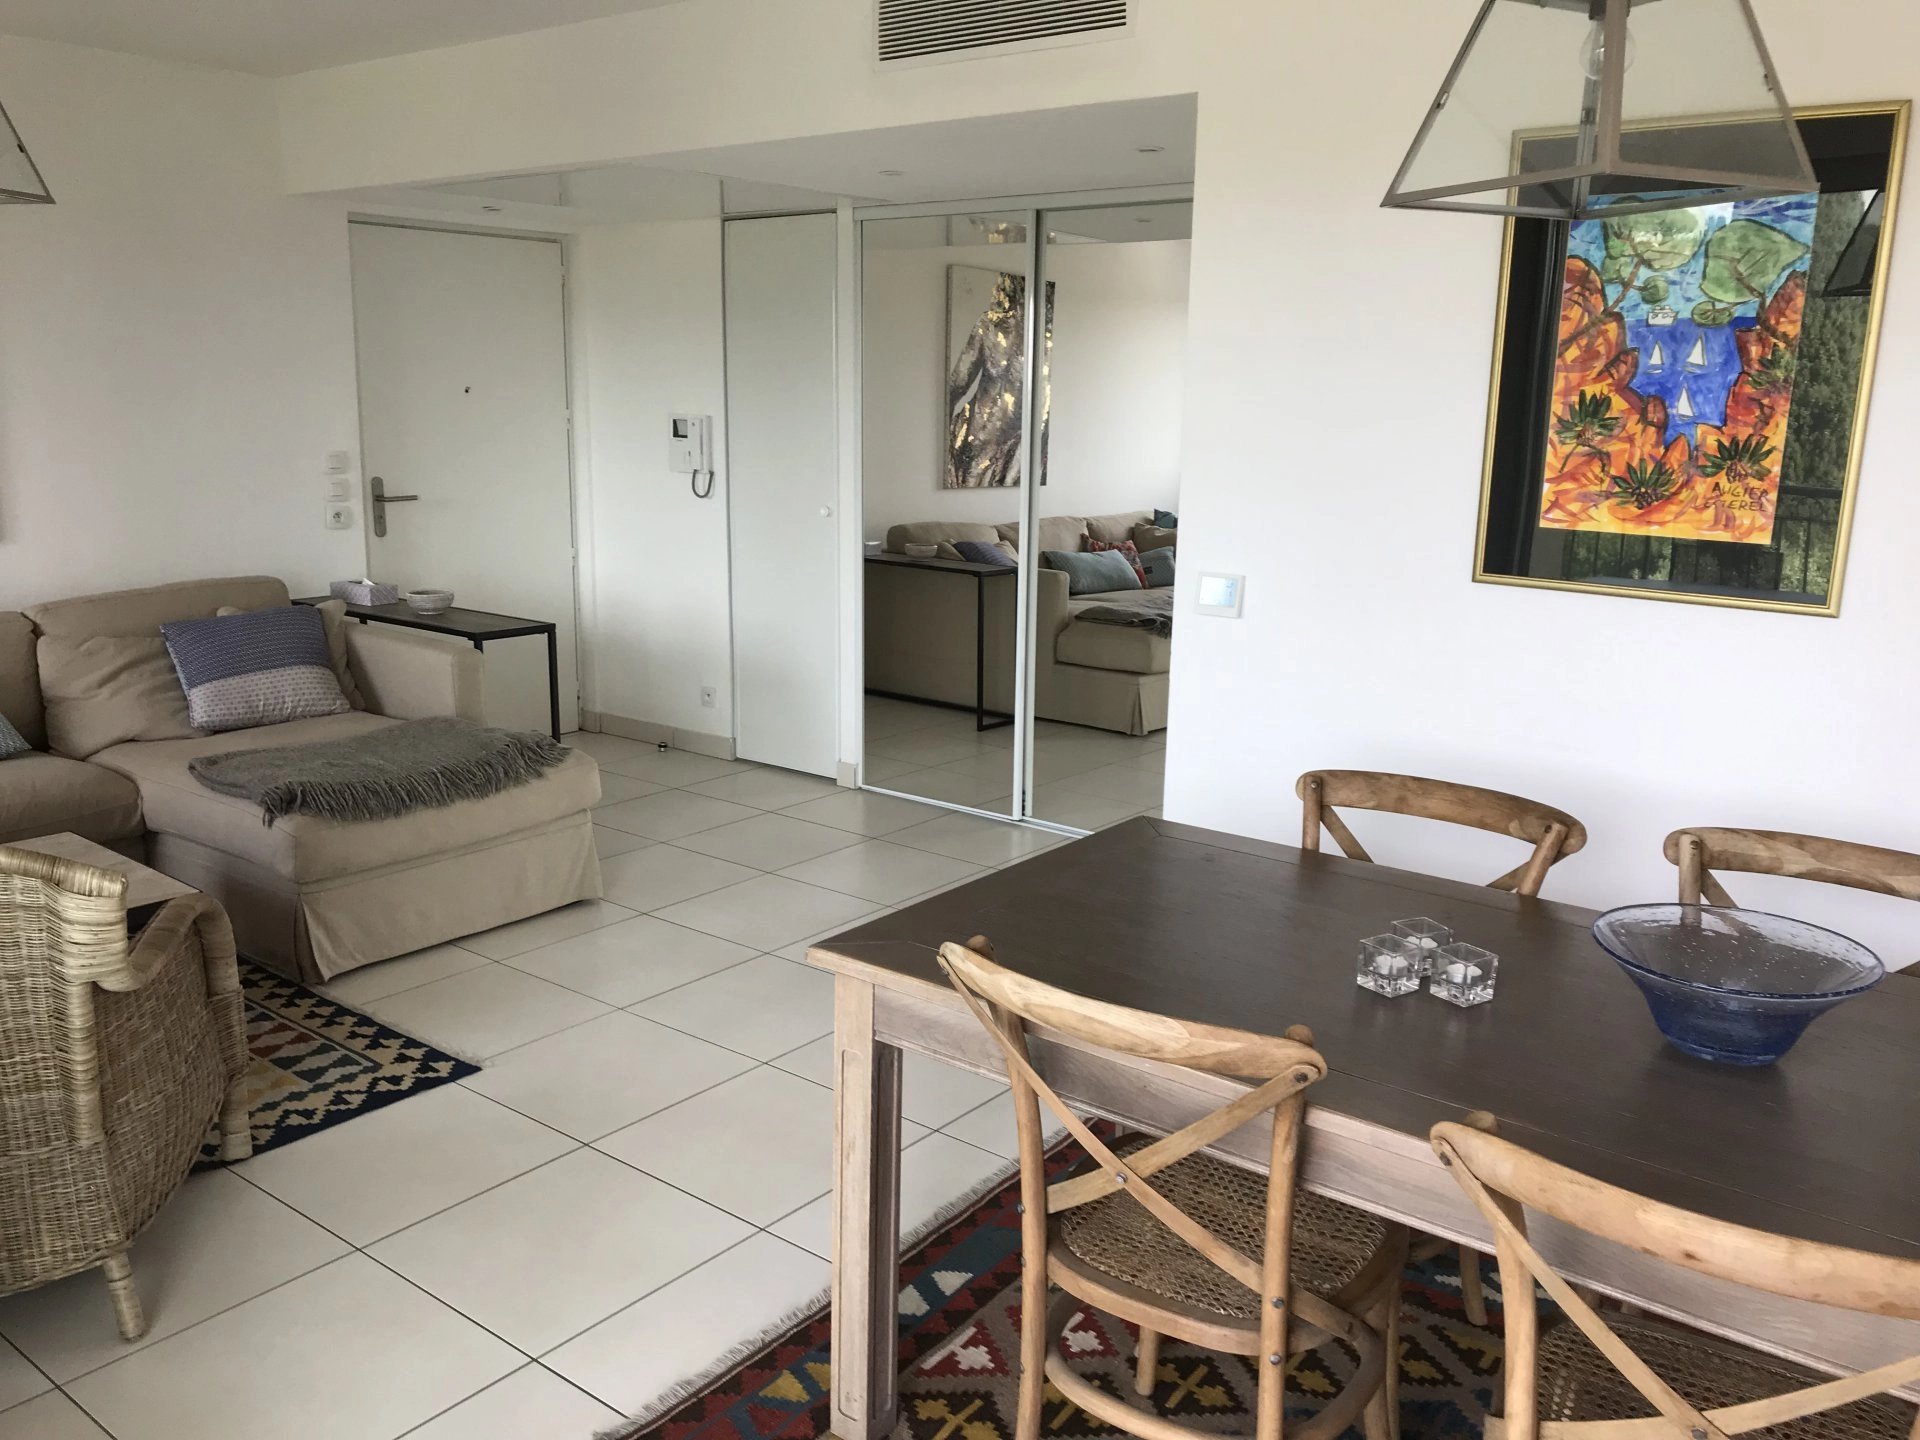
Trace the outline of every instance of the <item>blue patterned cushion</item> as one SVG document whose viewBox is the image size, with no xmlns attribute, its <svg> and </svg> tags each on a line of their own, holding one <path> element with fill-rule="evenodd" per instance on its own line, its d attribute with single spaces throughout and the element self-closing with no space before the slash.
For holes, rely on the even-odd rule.
<svg viewBox="0 0 1920 1440">
<path fill-rule="evenodd" d="M 972 563 L 1011 567 L 1016 563 L 1011 555 L 999 545 L 991 542 L 963 540 L 954 542 L 955 549 L 964 560 Z"/>
<path fill-rule="evenodd" d="M 14 727 L 4 716 L 0 716 L 0 761 L 29 752 L 31 747 Z"/>
<path fill-rule="evenodd" d="M 1175 585 L 1176 550 L 1170 546 L 1140 553 L 1140 562 L 1145 574 L 1148 588 L 1162 588 Z"/>
<path fill-rule="evenodd" d="M 1069 577 L 1069 596 L 1076 596 L 1142 588 L 1138 573 L 1119 551 L 1108 550 L 1103 552 L 1080 553 L 1049 551 L 1043 552 L 1044 562 L 1049 568 L 1066 571 Z"/>
<path fill-rule="evenodd" d="M 332 671 L 322 616 L 312 607 L 295 605 L 226 616 L 165 624 L 160 628 L 188 701 L 190 723 L 198 729 L 220 732 L 346 712 L 351 708 Z"/>
</svg>

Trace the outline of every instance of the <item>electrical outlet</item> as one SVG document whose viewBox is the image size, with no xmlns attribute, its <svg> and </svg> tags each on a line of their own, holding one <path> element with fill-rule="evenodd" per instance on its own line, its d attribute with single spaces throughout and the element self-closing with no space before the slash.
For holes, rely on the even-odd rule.
<svg viewBox="0 0 1920 1440">
<path fill-rule="evenodd" d="M 325 527 L 330 530 L 347 530 L 354 527 L 354 513 L 352 507 L 346 504 L 330 503 L 325 507 Z"/>
<path fill-rule="evenodd" d="M 701 689 L 700 694 L 700 701 L 703 708 L 717 708 L 717 691 L 715 687 L 708 686 Z"/>
</svg>

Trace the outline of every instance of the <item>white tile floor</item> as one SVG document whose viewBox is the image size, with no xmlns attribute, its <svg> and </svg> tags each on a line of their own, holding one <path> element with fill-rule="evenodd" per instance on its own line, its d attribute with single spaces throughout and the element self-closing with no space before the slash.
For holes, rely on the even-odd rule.
<svg viewBox="0 0 1920 1440">
<path fill-rule="evenodd" d="M 866 782 L 903 793 L 999 813 L 1009 811 L 1012 786 L 1012 727 L 977 732 L 973 712 L 871 696 L 867 699 Z M 1053 823 L 1094 831 L 1135 815 L 1159 813 L 1164 782 L 1165 732 L 1140 737 L 1041 720 L 1034 727 L 1035 815 Z M 890 828 L 867 833 L 913 844 Z M 964 849 L 930 847 L 964 859 L 976 858 Z M 793 813 L 833 824 L 825 815 L 800 810 Z"/>
<path fill-rule="evenodd" d="M 0 1301 L 0 1440 L 509 1440 L 580 1440 L 633 1412 L 824 1290 L 828 1268 L 831 982 L 800 962 L 808 940 L 1043 850 L 1061 840 L 782 772 L 600 736 L 579 737 L 604 766 L 607 799 L 596 815 L 608 897 L 355 972 L 332 987 L 342 1001 L 484 1065 L 481 1073 L 187 1184 L 140 1240 L 134 1259 L 153 1330 L 137 1347 L 118 1341 L 102 1282 L 91 1274 Z M 1014 1152 L 1005 1086 L 909 1056 L 905 1077 L 904 1224 L 914 1227 L 993 1176 Z M 1092 825 L 1153 799 L 1157 749 L 1087 732 L 1074 736 L 1077 789 Z M 875 702 L 875 725 L 911 738 L 926 708 Z M 950 769 L 958 788 L 986 783 Z"/>
</svg>

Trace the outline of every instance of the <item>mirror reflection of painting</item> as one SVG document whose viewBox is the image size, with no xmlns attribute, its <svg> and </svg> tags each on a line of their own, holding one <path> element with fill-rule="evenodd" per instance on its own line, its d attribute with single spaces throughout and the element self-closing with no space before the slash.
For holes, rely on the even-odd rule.
<svg viewBox="0 0 1920 1440">
<path fill-rule="evenodd" d="M 1771 541 L 1793 405 L 1795 371 L 1802 335 L 1819 197 L 1797 196 L 1576 223 L 1568 241 L 1540 523 L 1545 527 L 1766 544 Z"/>
<path fill-rule="evenodd" d="M 942 487 L 948 489 L 1004 488 L 1021 484 L 1023 435 L 1021 390 L 1025 351 L 1027 281 L 1024 276 L 957 265 L 949 267 L 947 422 Z M 1044 338 L 1036 382 L 1039 391 L 1041 480 L 1044 485 L 1048 437 L 1055 286 L 1048 283 L 1042 329 Z"/>
</svg>

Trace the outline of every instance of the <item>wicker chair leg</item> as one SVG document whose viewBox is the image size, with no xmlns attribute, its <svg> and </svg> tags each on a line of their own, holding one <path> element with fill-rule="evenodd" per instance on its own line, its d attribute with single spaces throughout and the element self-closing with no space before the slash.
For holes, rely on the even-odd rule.
<svg viewBox="0 0 1920 1440">
<path fill-rule="evenodd" d="M 1482 1262 L 1479 1253 L 1465 1246 L 1459 1248 L 1459 1267 L 1462 1297 L 1467 1320 L 1470 1324 L 1484 1328 L 1489 1323 L 1482 1274 Z"/>
<path fill-rule="evenodd" d="M 246 1078 L 244 1074 L 231 1082 L 220 1114 L 221 1156 L 222 1162 L 233 1163 L 249 1158 L 253 1151 L 250 1104 L 247 1095 Z"/>
<path fill-rule="evenodd" d="M 146 1333 L 147 1324 L 127 1253 L 123 1251 L 107 1256 L 101 1263 L 121 1337 L 129 1341 L 138 1340 Z"/>
<path fill-rule="evenodd" d="M 1141 1397 L 1151 1397 L 1156 1385 L 1161 1335 L 1143 1327 L 1139 1334 L 1134 1391 Z"/>
</svg>

